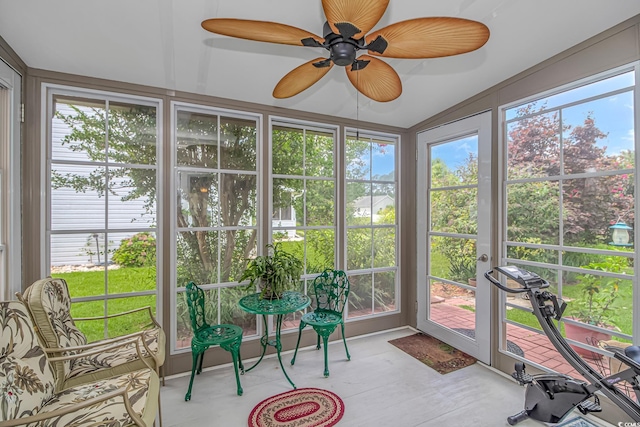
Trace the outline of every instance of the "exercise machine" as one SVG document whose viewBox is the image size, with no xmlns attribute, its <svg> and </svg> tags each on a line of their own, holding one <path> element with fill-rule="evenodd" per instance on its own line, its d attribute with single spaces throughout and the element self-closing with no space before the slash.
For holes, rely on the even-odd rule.
<svg viewBox="0 0 640 427">
<path fill-rule="evenodd" d="M 583 414 L 601 411 L 597 392 L 601 392 L 636 422 L 640 422 L 640 406 L 638 402 L 640 398 L 640 346 L 630 346 L 624 349 L 612 348 L 604 348 L 614 353 L 614 357 L 626 365 L 626 369 L 612 375 L 604 376 L 584 361 L 562 336 L 554 321 L 560 320 L 567 304 L 545 289 L 549 287 L 549 283 L 536 274 L 514 266 L 501 266 L 494 268 L 498 273 L 518 283 L 519 287 L 513 288 L 505 286 L 502 282 L 493 276 L 494 270 L 487 271 L 484 275 L 490 282 L 507 293 L 525 293 L 525 298 L 530 301 L 534 314 L 548 338 L 557 350 L 587 381 L 575 379 L 567 375 L 557 373 L 532 375 L 526 374 L 524 362 L 515 363 L 515 372 L 511 375 L 521 385 L 526 387 L 524 411 L 507 418 L 508 424 L 513 425 L 529 418 L 548 423 L 557 423 L 576 408 Z M 635 401 L 615 385 L 627 380 L 635 394 Z"/>
</svg>

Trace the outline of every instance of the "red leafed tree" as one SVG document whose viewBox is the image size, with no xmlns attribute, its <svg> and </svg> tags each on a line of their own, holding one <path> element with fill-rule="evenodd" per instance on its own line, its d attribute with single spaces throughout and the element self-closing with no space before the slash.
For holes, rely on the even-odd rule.
<svg viewBox="0 0 640 427">
<path fill-rule="evenodd" d="M 548 181 L 532 183 L 528 191 L 528 184 L 517 188 L 521 198 L 511 197 L 508 214 L 510 226 L 517 230 L 518 237 L 539 236 L 559 236 L 559 218 L 541 218 L 525 213 L 540 211 L 560 213 L 560 191 L 562 194 L 562 231 L 565 244 L 606 242 L 609 237 L 608 227 L 619 218 L 633 224 L 633 177 L 621 171 L 633 168 L 633 154 L 628 151 L 613 155 L 607 154 L 607 148 L 596 144 L 609 135 L 597 127 L 595 118 L 590 112 L 581 125 L 573 126 L 560 123 L 558 112 L 546 113 L 543 106 L 538 108 L 532 103 L 518 110 L 518 115 L 523 119 L 513 122 L 508 129 L 508 176 L 510 180 L 526 178 L 549 178 Z M 540 185 L 545 185 L 557 198 L 540 191 Z M 605 171 L 610 174 L 594 177 L 594 173 Z M 545 206 L 532 206 L 539 203 Z M 553 208 L 554 203 L 559 209 Z"/>
</svg>

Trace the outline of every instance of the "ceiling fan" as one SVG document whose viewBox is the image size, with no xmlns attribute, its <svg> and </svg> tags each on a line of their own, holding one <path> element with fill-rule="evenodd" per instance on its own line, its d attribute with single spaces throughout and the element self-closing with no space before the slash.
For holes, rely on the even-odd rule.
<svg viewBox="0 0 640 427">
<path fill-rule="evenodd" d="M 220 18 L 209 19 L 202 22 L 202 28 L 213 33 L 250 40 L 310 47 L 321 47 L 330 52 L 329 58 L 319 57 L 296 68 L 283 77 L 273 91 L 274 98 L 287 98 L 299 94 L 321 79 L 335 65 L 344 66 L 349 79 L 359 92 L 376 101 L 387 102 L 398 98 L 403 90 L 399 76 L 390 65 L 376 57 L 417 59 L 443 57 L 465 53 L 478 49 L 486 43 L 489 37 L 489 29 L 482 23 L 461 18 L 445 17 L 424 17 L 399 22 L 369 33 L 386 11 L 390 0 L 321 0 L 326 20 L 321 37 L 300 28 L 274 22 Z M 359 50 L 365 50 L 369 53 L 357 56 Z"/>
</svg>

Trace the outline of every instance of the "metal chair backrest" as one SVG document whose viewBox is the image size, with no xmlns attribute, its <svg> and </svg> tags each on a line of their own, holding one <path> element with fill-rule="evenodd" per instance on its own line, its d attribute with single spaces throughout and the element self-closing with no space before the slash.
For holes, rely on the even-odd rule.
<svg viewBox="0 0 640 427">
<path fill-rule="evenodd" d="M 345 271 L 328 269 L 314 279 L 313 286 L 315 296 L 316 312 L 332 312 L 341 315 L 345 308 L 350 290 L 350 284 Z"/>
<path fill-rule="evenodd" d="M 189 282 L 186 287 L 185 297 L 188 305 L 190 318 L 194 334 L 202 329 L 210 326 L 206 321 L 204 305 L 205 301 L 204 291 L 193 282 Z"/>
</svg>

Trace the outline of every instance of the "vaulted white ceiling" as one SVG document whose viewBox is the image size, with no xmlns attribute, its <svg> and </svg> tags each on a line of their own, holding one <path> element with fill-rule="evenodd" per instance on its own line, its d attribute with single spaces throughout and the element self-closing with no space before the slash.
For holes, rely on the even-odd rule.
<svg viewBox="0 0 640 427">
<path fill-rule="evenodd" d="M 201 21 L 215 17 L 250 19 L 278 22 L 298 27 L 321 36 L 325 19 L 320 0 L 120 0 L 98 1 L 76 0 L 0 0 L 0 34 L 29 67 L 152 86 L 362 120 L 403 127 L 409 127 L 578 43 L 640 13 L 639 0 L 393 0 L 375 29 L 406 19 L 435 16 L 452 16 L 480 21 L 489 27 L 491 35 L 487 44 L 477 51 L 453 57 L 421 60 L 385 59 L 399 74 L 403 85 L 403 94 L 395 101 L 379 103 L 357 94 L 341 67 L 335 67 L 322 79 L 309 89 L 289 99 L 279 100 L 272 97 L 273 88 L 282 77 L 292 69 L 318 56 L 328 56 L 324 49 L 271 44 L 230 38 L 209 33 L 201 28 Z"/>
</svg>

